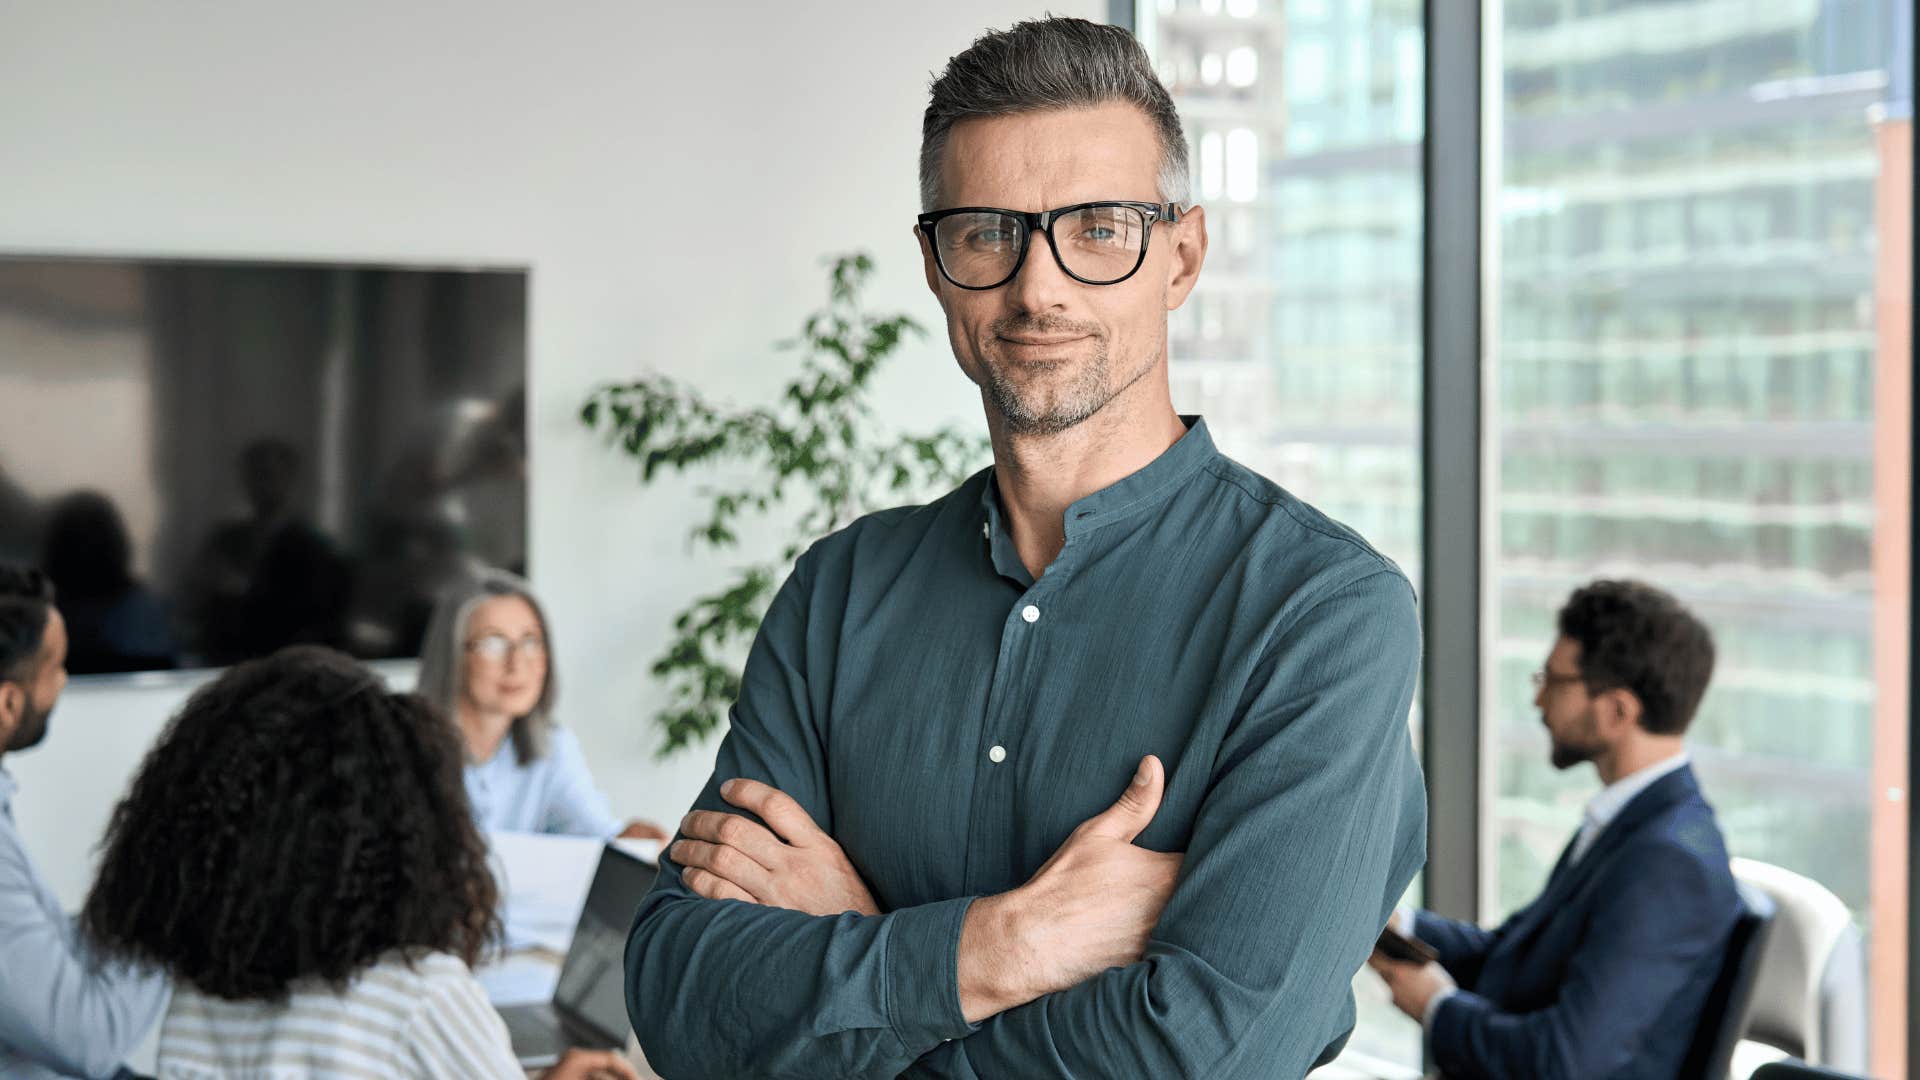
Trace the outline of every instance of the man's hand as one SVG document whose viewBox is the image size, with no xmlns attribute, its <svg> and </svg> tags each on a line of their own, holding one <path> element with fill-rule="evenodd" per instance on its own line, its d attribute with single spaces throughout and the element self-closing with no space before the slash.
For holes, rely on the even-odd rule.
<svg viewBox="0 0 1920 1080">
<path fill-rule="evenodd" d="M 709 811 L 691 811 L 680 823 L 685 838 L 668 847 L 666 855 L 684 868 L 682 879 L 696 894 L 712 899 L 734 899 L 818 915 L 836 915 L 850 910 L 868 916 L 880 914 L 869 890 L 838 844 L 790 796 L 762 782 L 736 778 L 721 785 L 720 794 L 728 803 L 754 813 L 772 829 L 738 815 Z"/>
<path fill-rule="evenodd" d="M 634 819 L 627 822 L 617 837 L 624 839 L 656 840 L 664 844 L 671 839 L 671 835 L 659 825 L 640 819 Z"/>
<path fill-rule="evenodd" d="M 1171 896 L 1184 856 L 1179 853 L 1159 853 L 1135 846 L 1132 841 L 1154 819 L 1164 791 L 1164 769 L 1157 757 L 1144 757 L 1131 784 L 1112 807 L 1081 824 L 1025 885 L 1009 892 L 974 901 L 963 922 L 959 961 L 959 990 L 963 1014 L 970 1023 L 1080 983 L 1104 971 L 1141 960 L 1150 933 Z"/>
<path fill-rule="evenodd" d="M 1437 963 L 1413 963 L 1395 960 L 1376 950 L 1367 962 L 1385 981 L 1391 992 L 1394 1006 L 1416 1021 L 1423 1022 L 1431 1000 L 1443 990 L 1456 988 L 1455 980 Z"/>
</svg>

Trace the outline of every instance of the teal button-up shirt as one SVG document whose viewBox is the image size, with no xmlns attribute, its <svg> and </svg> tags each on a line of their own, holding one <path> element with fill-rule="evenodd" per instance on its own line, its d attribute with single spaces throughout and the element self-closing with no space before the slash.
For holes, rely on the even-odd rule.
<svg viewBox="0 0 1920 1080">
<path fill-rule="evenodd" d="M 758 778 L 792 795 L 844 848 L 886 915 L 825 917 L 693 895 L 670 862 L 638 912 L 626 953 L 629 1013 L 650 1062 L 666 1077 L 1267 1077 L 1298 1077 L 1341 1045 L 1355 1017 L 1350 982 L 1424 857 L 1425 795 L 1407 724 L 1420 650 L 1413 594 L 1402 573 L 1358 536 L 1216 450 L 1203 423 L 1191 418 L 1188 434 L 1144 469 L 1068 508 L 1065 546 L 1037 581 L 1019 560 L 989 468 L 936 502 L 869 515 L 810 548 L 774 601 L 745 666 L 742 692 L 698 808 L 729 811 L 716 788 L 731 777 Z M 1180 879 L 1142 960 L 970 1026 L 959 1011 L 956 962 L 963 915 L 972 899 L 1022 885 L 1082 821 L 1113 803 L 1146 753 L 1159 754 L 1169 773 L 1163 805 L 1138 844 L 1186 854 Z"/>
</svg>

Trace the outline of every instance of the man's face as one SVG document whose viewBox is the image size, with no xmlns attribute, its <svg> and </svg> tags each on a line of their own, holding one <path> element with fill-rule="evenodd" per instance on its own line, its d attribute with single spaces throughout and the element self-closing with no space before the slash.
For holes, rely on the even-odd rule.
<svg viewBox="0 0 1920 1080">
<path fill-rule="evenodd" d="M 1061 269 L 1044 235 L 1034 234 L 1018 275 L 1002 286 L 977 292 L 958 288 L 941 277 L 926 235 L 918 231 L 928 283 L 946 311 L 950 341 L 959 365 L 1014 434 L 1052 434 L 1073 427 L 1150 375 L 1164 382 L 1168 311 L 1182 304 L 1196 281 L 1205 248 L 1204 215 L 1195 209 L 1176 224 L 1152 224 L 1144 264 L 1119 284 L 1096 286 L 1078 282 Z M 1160 202 L 1157 178 L 1161 157 L 1156 131 L 1141 110 L 1123 103 L 1086 109 L 1056 110 L 963 121 L 952 128 L 942 159 L 942 207 L 975 206 L 1034 212 L 1105 199 Z"/>
<path fill-rule="evenodd" d="M 13 723 L 10 728 L 0 733 L 0 743 L 6 752 L 25 750 L 39 743 L 45 736 L 50 715 L 67 679 L 65 664 L 67 649 L 67 636 L 63 618 L 57 610 L 51 608 L 40 652 L 22 681 L 9 680 L 0 687 L 12 705 L 4 711 L 12 714 Z"/>
<path fill-rule="evenodd" d="M 1551 739 L 1551 762 L 1555 768 L 1563 770 L 1592 759 L 1607 748 L 1600 735 L 1595 701 L 1581 678 L 1578 665 L 1579 644 L 1562 636 L 1556 642 L 1545 664 L 1544 678 L 1534 701 Z"/>
</svg>

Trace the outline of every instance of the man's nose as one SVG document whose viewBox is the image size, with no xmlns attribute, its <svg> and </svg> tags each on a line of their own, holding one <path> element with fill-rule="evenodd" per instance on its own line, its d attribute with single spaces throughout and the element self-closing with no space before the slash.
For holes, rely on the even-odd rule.
<svg viewBox="0 0 1920 1080">
<path fill-rule="evenodd" d="M 1036 232 L 1030 238 L 1026 258 L 1012 281 L 1007 284 L 1011 297 L 1023 311 L 1038 312 L 1064 307 L 1073 290 L 1083 286 L 1065 273 L 1045 232 Z"/>
</svg>

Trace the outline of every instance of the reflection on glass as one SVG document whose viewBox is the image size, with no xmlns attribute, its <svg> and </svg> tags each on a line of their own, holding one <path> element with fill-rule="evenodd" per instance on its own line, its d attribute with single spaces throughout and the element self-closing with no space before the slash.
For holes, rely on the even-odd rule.
<svg viewBox="0 0 1920 1080">
<path fill-rule="evenodd" d="M 1910 226 L 1876 221 L 1876 193 L 1906 183 L 1894 205 L 1911 215 L 1911 150 L 1891 165 L 1877 145 L 1888 118 L 1912 113 L 1888 108 L 1892 0 L 1774 3 L 1511 0 L 1494 16 L 1503 81 L 1498 214 L 1498 547 L 1488 613 L 1498 620 L 1488 726 L 1498 799 L 1488 843 L 1499 886 L 1484 915 L 1502 916 L 1537 893 L 1597 785 L 1590 769 L 1553 772 L 1527 680 L 1553 642 L 1553 614 L 1573 587 L 1592 576 L 1640 576 L 1675 592 L 1714 627 L 1721 655 L 1714 682 L 1691 732 L 1697 768 L 1734 853 L 1781 865 L 1822 882 L 1851 906 L 1870 942 L 1877 1074 L 1903 1075 L 1903 950 L 1871 947 L 1904 912 L 1904 895 L 1875 891 L 1875 874 L 1904 877 L 1904 832 L 1895 841 L 1875 768 L 1904 772 L 1904 709 L 1878 694 L 1872 636 L 1877 605 L 1885 601 L 1873 557 L 1876 506 L 1876 383 L 1893 356 L 1876 322 L 1875 282 L 1901 250 L 1883 239 Z"/>
<path fill-rule="evenodd" d="M 526 557 L 525 405 L 526 279 L 525 272 L 21 256 L 0 260 L 0 403 L 31 402 L 0 422 L 0 559 L 40 564 L 53 580 L 72 638 L 71 672 L 94 674 L 222 665 L 297 643 L 328 644 L 367 658 L 411 657 L 439 589 L 479 565 L 520 566 Z"/>
<path fill-rule="evenodd" d="M 1142 33 L 1181 112 L 1191 150 L 1196 198 L 1205 206 L 1212 243 L 1201 285 L 1172 321 L 1170 351 L 1174 399 L 1181 411 L 1204 413 L 1222 449 L 1363 534 L 1419 583 L 1420 282 L 1423 5 L 1417 0 L 1203 0 L 1162 0 L 1139 8 Z M 1354 983 L 1361 1014 L 1351 1049 L 1409 1065 L 1420 1061 L 1418 1029 L 1392 1010 L 1377 979 L 1364 972 Z"/>
</svg>

